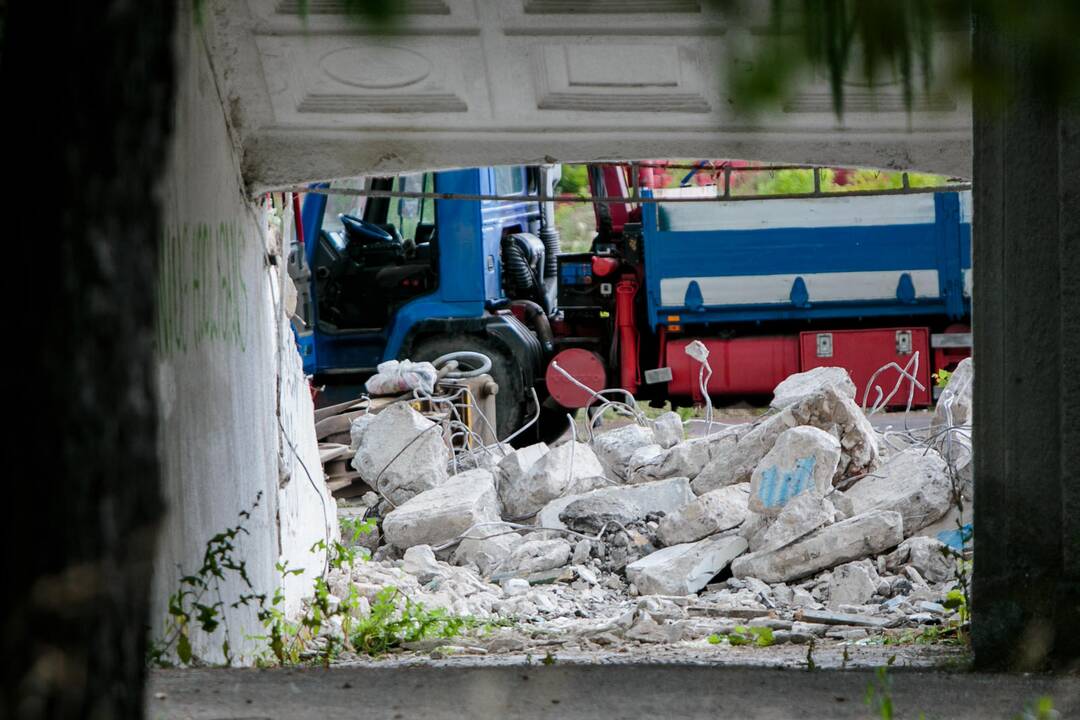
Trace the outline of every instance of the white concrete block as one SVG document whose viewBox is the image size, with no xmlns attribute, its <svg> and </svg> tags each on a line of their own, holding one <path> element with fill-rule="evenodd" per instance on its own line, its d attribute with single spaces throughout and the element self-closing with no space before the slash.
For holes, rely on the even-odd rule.
<svg viewBox="0 0 1080 720">
<path fill-rule="evenodd" d="M 840 442 L 830 433 L 811 426 L 799 426 L 785 431 L 779 435 L 774 446 L 762 459 L 752 473 L 749 506 L 752 511 L 775 517 L 791 499 L 804 492 L 811 492 L 821 498 L 832 490 L 832 483 L 841 455 Z"/>
<path fill-rule="evenodd" d="M 755 577 L 769 583 L 792 581 L 834 566 L 880 553 L 897 545 L 903 540 L 903 519 L 899 513 L 888 511 L 873 511 L 821 529 L 791 544 L 776 550 L 760 551 L 738 558 L 731 567 L 735 577 Z"/>
<path fill-rule="evenodd" d="M 703 538 L 738 526 L 746 519 L 748 512 L 749 485 L 742 484 L 723 487 L 696 497 L 692 501 L 668 514 L 660 521 L 657 533 L 660 540 L 665 547 L 699 540 Z"/>
<path fill-rule="evenodd" d="M 792 374 L 776 386 L 773 392 L 774 397 L 770 404 L 774 408 L 780 409 L 791 405 L 813 394 L 827 385 L 832 385 L 841 393 L 854 400 L 856 393 L 856 388 L 846 369 L 839 367 L 817 367 L 804 372 Z"/>
<path fill-rule="evenodd" d="M 639 448 L 656 443 L 652 430 L 637 424 L 630 424 L 610 430 L 596 436 L 591 446 L 607 471 L 609 477 L 620 482 L 624 482 L 627 475 L 627 465 L 633 455 Z"/>
<path fill-rule="evenodd" d="M 904 519 L 904 535 L 910 536 L 920 529 L 936 521 L 947 513 L 952 503 L 952 490 L 945 462 L 936 451 L 912 448 L 898 453 L 872 475 L 861 479 L 843 493 L 851 501 L 856 515 L 873 510 L 892 510 L 901 513 Z"/>
<path fill-rule="evenodd" d="M 746 540 L 736 535 L 708 538 L 697 542 L 681 544 L 664 548 L 632 563 L 626 567 L 627 578 L 637 587 L 639 594 L 688 595 L 696 593 L 706 586 L 721 570 L 747 549 Z"/>
<path fill-rule="evenodd" d="M 645 483 L 605 487 L 586 493 L 562 497 L 551 502 L 540 511 L 537 523 L 543 527 L 566 528 L 560 516 L 572 503 L 579 503 L 579 515 L 588 512 L 590 505 L 598 512 L 602 510 L 606 512 L 617 510 L 627 516 L 642 519 L 648 513 L 671 512 L 688 503 L 695 497 L 686 478 L 671 478 Z"/>
<path fill-rule="evenodd" d="M 422 544 L 441 545 L 464 533 L 477 523 L 499 521 L 493 475 L 484 469 L 475 469 L 457 475 L 437 487 L 416 495 L 387 514 L 383 521 L 383 532 L 388 544 L 403 549 Z"/>
<path fill-rule="evenodd" d="M 518 477 L 504 477 L 500 483 L 499 492 L 507 519 L 525 517 L 534 514 L 552 500 L 565 495 L 586 491 L 605 484 L 604 468 L 590 447 L 583 443 L 567 442 L 550 450 L 533 463 L 528 472 Z"/>
<path fill-rule="evenodd" d="M 444 443 L 440 427 L 403 402 L 393 404 L 379 413 L 364 427 L 352 465 L 364 481 L 381 492 L 398 506 L 420 493 L 443 484 L 448 478 L 447 464 L 450 452 Z"/>
</svg>

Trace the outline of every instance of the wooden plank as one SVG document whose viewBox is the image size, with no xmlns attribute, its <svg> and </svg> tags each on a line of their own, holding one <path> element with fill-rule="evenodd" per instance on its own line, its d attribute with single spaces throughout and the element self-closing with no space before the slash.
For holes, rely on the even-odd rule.
<svg viewBox="0 0 1080 720">
<path fill-rule="evenodd" d="M 366 405 L 367 400 L 358 399 L 334 405 L 316 409 L 314 413 L 315 422 L 317 423 L 329 417 L 335 416 L 351 410 L 361 409 Z"/>
<path fill-rule="evenodd" d="M 316 423 L 315 427 L 317 439 L 321 442 L 332 435 L 348 432 L 351 424 L 352 420 L 366 413 L 366 410 L 356 410 L 326 418 Z"/>
<path fill-rule="evenodd" d="M 341 458 L 351 456 L 352 452 L 349 445 L 337 443 L 319 443 L 320 462 L 324 465 Z"/>
</svg>

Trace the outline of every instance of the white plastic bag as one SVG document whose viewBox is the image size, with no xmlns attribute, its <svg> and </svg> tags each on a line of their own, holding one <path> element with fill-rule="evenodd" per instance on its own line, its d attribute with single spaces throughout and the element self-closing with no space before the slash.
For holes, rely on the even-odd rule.
<svg viewBox="0 0 1080 720">
<path fill-rule="evenodd" d="M 420 362 L 414 363 L 408 360 L 400 361 L 392 360 L 377 365 L 377 374 L 368 379 L 365 386 L 370 395 L 393 395 L 417 389 L 429 394 L 433 392 L 438 373 L 430 362 Z"/>
</svg>

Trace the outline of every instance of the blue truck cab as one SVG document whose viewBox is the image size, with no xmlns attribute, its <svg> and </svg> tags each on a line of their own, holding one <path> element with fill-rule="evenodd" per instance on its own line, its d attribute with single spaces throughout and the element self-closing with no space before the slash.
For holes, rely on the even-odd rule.
<svg viewBox="0 0 1080 720">
<path fill-rule="evenodd" d="M 343 398 L 385 361 L 398 358 L 427 359 L 454 350 L 478 350 L 497 357 L 495 379 L 514 388 L 531 387 L 541 366 L 537 337 L 507 311 L 500 248 L 505 237 L 539 230 L 542 212 L 539 203 L 395 197 L 330 196 L 313 192 L 306 196 L 302 212 L 304 259 L 309 272 L 301 303 L 303 325 L 294 324 L 306 374 L 314 376 L 315 385 L 340 386 Z M 329 183 L 331 188 L 363 186 L 367 189 L 461 195 L 536 195 L 537 173 L 524 166 L 478 168 Z M 507 424 L 518 421 L 508 413 Z M 331 390 L 324 401 L 334 400 Z"/>
</svg>

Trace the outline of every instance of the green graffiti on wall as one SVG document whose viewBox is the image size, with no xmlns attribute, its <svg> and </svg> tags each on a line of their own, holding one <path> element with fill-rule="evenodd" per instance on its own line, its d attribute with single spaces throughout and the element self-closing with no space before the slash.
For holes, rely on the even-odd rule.
<svg viewBox="0 0 1080 720">
<path fill-rule="evenodd" d="M 234 222 L 222 222 L 215 225 L 204 223 L 184 223 L 168 227 L 163 235 L 159 259 L 157 348 L 160 355 L 167 356 L 199 348 L 206 342 L 220 341 L 243 351 L 246 346 L 247 288 L 242 275 L 242 261 L 246 237 L 240 225 Z"/>
</svg>

